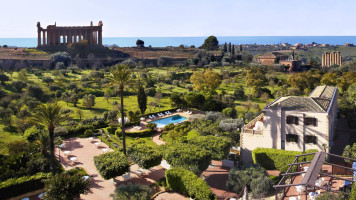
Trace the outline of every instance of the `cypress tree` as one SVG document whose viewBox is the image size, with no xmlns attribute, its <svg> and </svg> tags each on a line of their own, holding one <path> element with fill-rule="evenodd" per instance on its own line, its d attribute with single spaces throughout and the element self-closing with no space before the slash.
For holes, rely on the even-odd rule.
<svg viewBox="0 0 356 200">
<path fill-rule="evenodd" d="M 139 84 L 139 88 L 137 97 L 139 108 L 141 112 L 141 114 L 144 114 L 147 108 L 147 95 L 145 93 L 144 89 L 140 83 Z"/>
<path fill-rule="evenodd" d="M 226 41 L 223 48 L 223 52 L 227 52 L 227 44 Z"/>
<path fill-rule="evenodd" d="M 240 44 L 240 52 L 242 52 L 242 44 Z"/>
<path fill-rule="evenodd" d="M 236 46 L 232 45 L 232 50 L 231 54 L 234 55 L 235 55 L 235 47 Z"/>
<path fill-rule="evenodd" d="M 229 47 L 228 45 L 229 53 L 233 52 L 232 51 L 232 49 L 231 42 L 229 42 Z"/>
</svg>

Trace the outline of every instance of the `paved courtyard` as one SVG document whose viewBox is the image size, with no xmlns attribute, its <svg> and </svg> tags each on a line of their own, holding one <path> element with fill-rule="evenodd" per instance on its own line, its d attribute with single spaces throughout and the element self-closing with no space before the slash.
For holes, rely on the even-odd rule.
<svg viewBox="0 0 356 200">
<path fill-rule="evenodd" d="M 110 194 L 113 194 L 115 190 L 115 186 L 112 180 L 106 180 L 101 177 L 98 173 L 95 167 L 94 162 L 94 157 L 103 153 L 105 148 L 107 152 L 113 151 L 104 143 L 103 143 L 98 139 L 89 140 L 88 138 L 72 138 L 65 140 L 66 147 L 62 150 L 56 149 L 56 156 L 59 157 L 62 165 L 66 170 L 70 169 L 74 167 L 80 167 L 84 168 L 91 177 L 90 184 L 91 182 L 91 192 L 86 195 L 81 195 L 81 199 L 91 200 L 106 199 L 111 199 Z M 128 181 L 134 184 L 140 183 L 138 184 L 150 185 L 164 176 L 164 169 L 159 166 L 157 166 L 148 171 L 149 170 L 144 170 L 144 174 L 137 175 L 137 169 L 139 169 L 138 165 L 134 165 L 130 167 L 130 176 L 132 178 Z M 116 185 L 125 184 L 129 182 L 124 180 L 121 175 L 115 179 Z M 71 161 L 69 160 L 74 157 L 78 159 L 75 161 Z M 63 153 L 66 151 L 70 151 L 70 153 L 66 155 Z M 100 145 L 95 145 L 96 142 L 100 142 Z"/>
</svg>

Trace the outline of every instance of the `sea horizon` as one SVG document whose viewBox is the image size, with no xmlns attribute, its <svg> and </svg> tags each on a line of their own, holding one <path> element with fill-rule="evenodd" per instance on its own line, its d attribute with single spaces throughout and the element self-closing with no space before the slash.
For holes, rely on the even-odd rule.
<svg viewBox="0 0 356 200">
<path fill-rule="evenodd" d="M 319 44 L 342 45 L 346 43 L 351 43 L 356 44 L 356 36 L 217 36 L 219 44 L 228 43 L 230 42 L 235 45 L 244 44 L 242 45 L 255 44 L 265 45 L 272 44 L 277 44 L 288 43 L 293 45 L 297 43 L 308 44 L 314 42 Z M 116 45 L 120 47 L 132 47 L 136 46 L 137 39 L 141 39 L 145 42 L 145 46 L 159 47 L 176 46 L 182 45 L 187 46 L 195 45 L 193 46 L 197 47 L 202 45 L 207 36 L 181 36 L 179 37 L 103 37 L 103 45 L 109 46 L 112 45 Z M 10 47 L 25 47 L 29 48 L 37 46 L 37 38 L 0 38 L 0 46 L 6 45 Z"/>
</svg>

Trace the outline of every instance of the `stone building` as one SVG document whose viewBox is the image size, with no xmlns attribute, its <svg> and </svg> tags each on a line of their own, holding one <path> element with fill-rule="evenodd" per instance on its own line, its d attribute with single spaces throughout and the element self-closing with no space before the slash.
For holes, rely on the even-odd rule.
<svg viewBox="0 0 356 200">
<path fill-rule="evenodd" d="M 55 46 L 64 45 L 72 43 L 77 43 L 82 40 L 87 40 L 89 45 L 102 45 L 102 28 L 103 24 L 102 21 L 99 21 L 98 26 L 93 26 L 93 24 L 91 21 L 90 26 L 57 26 L 56 23 L 53 25 L 48 25 L 46 29 L 42 28 L 39 21 L 37 23 L 38 35 L 38 47 L 43 46 Z"/>
<path fill-rule="evenodd" d="M 302 68 L 302 61 L 300 60 L 282 60 L 278 63 L 283 65 L 285 66 L 289 66 L 288 70 L 289 72 L 296 71 L 300 71 Z"/>
<path fill-rule="evenodd" d="M 243 163 L 247 163 L 252 162 L 252 151 L 256 148 L 270 148 L 294 151 L 305 151 L 311 149 L 316 149 L 324 152 L 324 146 L 329 147 L 333 146 L 333 141 L 337 120 L 337 101 L 338 91 L 337 87 L 327 86 L 317 86 L 314 90 L 308 97 L 294 96 L 279 97 L 263 109 L 262 114 L 257 117 L 244 126 L 240 135 L 240 141 L 241 153 L 240 158 Z M 326 151 L 330 151 L 328 147 Z"/>
<path fill-rule="evenodd" d="M 288 56 L 284 54 L 277 52 L 270 52 L 263 55 L 258 56 L 258 62 L 264 65 L 270 65 L 277 64 L 282 60 L 287 60 L 288 58 Z"/>
<path fill-rule="evenodd" d="M 340 52 L 338 51 L 336 52 L 326 52 L 322 54 L 322 67 L 336 65 L 341 66 L 342 64 L 342 57 L 340 56 Z"/>
</svg>

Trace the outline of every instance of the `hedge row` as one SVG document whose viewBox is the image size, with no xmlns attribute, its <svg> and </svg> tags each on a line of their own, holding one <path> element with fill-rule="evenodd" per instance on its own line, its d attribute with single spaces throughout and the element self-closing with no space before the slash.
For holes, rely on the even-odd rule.
<svg viewBox="0 0 356 200">
<path fill-rule="evenodd" d="M 215 199 L 215 198 L 209 187 L 206 182 L 201 179 L 191 171 L 180 168 L 174 168 L 167 170 L 165 173 L 167 184 L 168 187 L 174 191 L 188 195 L 193 198 L 197 199 L 198 200 L 204 200 Z"/>
<path fill-rule="evenodd" d="M 156 134 L 156 131 L 151 129 L 145 129 L 145 130 L 134 132 L 125 132 L 125 135 L 129 137 L 143 137 L 152 136 L 155 132 Z M 122 133 L 121 129 L 117 129 L 115 133 L 118 137 L 122 137 Z"/>
<path fill-rule="evenodd" d="M 12 178 L 0 183 L 0 197 L 5 199 L 9 198 L 23 194 L 37 190 L 38 190 L 44 187 L 44 183 L 41 181 L 49 175 L 49 173 L 37 173 L 37 174 L 30 176 L 25 176 L 18 178 Z"/>
<path fill-rule="evenodd" d="M 318 152 L 318 150 L 313 149 L 305 151 L 306 152 L 293 151 L 289 151 L 270 148 L 256 148 L 256 149 L 252 151 L 252 157 L 255 164 L 257 163 L 259 164 L 266 169 L 269 170 L 277 169 L 283 172 L 287 171 L 289 167 L 288 164 L 289 164 L 293 163 L 295 159 L 295 155 L 305 154 L 314 152 Z M 300 157 L 305 161 L 311 161 L 314 156 L 315 155 L 308 155 L 310 156 L 306 156 Z M 303 160 L 298 160 L 300 162 Z"/>
</svg>

